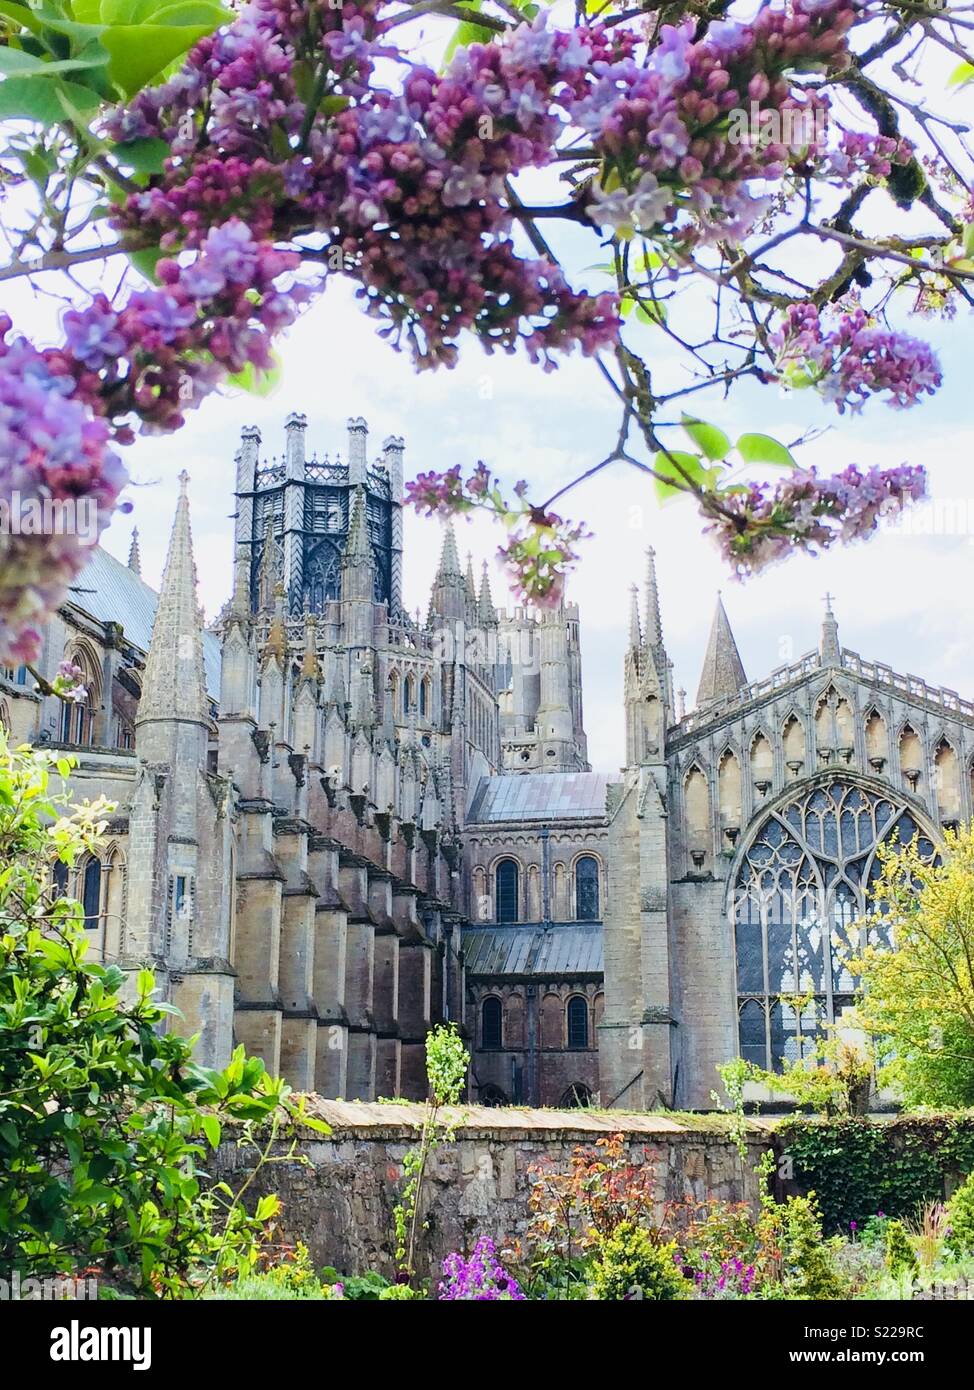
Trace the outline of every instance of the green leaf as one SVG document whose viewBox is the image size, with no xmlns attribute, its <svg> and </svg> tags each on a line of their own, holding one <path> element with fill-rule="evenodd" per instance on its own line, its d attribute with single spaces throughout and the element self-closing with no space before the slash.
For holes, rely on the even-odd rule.
<svg viewBox="0 0 974 1390">
<path fill-rule="evenodd" d="M 249 394 L 261 397 L 269 396 L 279 385 L 281 378 L 281 369 L 277 357 L 270 369 L 262 372 L 249 363 L 241 372 L 228 376 L 228 383 Z"/>
<path fill-rule="evenodd" d="M 221 1126 L 219 1121 L 215 1115 L 207 1114 L 202 1116 L 201 1121 L 202 1127 L 208 1141 L 212 1149 L 216 1150 L 219 1146 L 221 1137 Z"/>
<path fill-rule="evenodd" d="M 793 468 L 797 466 L 796 461 L 786 446 L 770 436 L 759 433 L 745 433 L 737 439 L 736 447 L 741 457 L 745 462 L 755 464 L 767 464 L 775 466 Z"/>
<path fill-rule="evenodd" d="M 60 97 L 68 91 L 78 105 L 83 102 L 91 113 L 100 105 L 97 97 L 87 89 L 61 78 L 38 75 L 9 77 L 0 84 L 0 119 L 22 119 L 35 121 L 46 126 L 52 126 L 63 120 L 65 114 Z"/>
<path fill-rule="evenodd" d="M 162 173 L 164 160 L 170 154 L 170 147 L 164 140 L 153 138 L 142 138 L 113 146 L 112 152 L 118 164 L 137 173 L 148 174 Z"/>
<path fill-rule="evenodd" d="M 663 503 L 685 494 L 685 484 L 687 479 L 701 485 L 709 485 L 718 471 L 704 468 L 698 456 L 687 452 L 676 450 L 670 450 L 666 453 L 661 451 L 656 454 L 653 465 L 654 471 L 664 477 L 654 479 L 654 486 L 658 500 Z M 665 478 L 673 478 L 679 486 L 675 486 L 664 481 Z"/>
<path fill-rule="evenodd" d="M 683 414 L 681 418 L 684 430 L 695 445 L 712 461 L 718 461 L 725 458 L 731 447 L 730 438 L 718 427 L 693 417 Z"/>
<path fill-rule="evenodd" d="M 10 19 L 36 35 L 40 33 L 43 26 L 41 21 L 30 8 L 22 4 L 14 3 L 10 0 L 0 0 L 0 14 Z"/>
<path fill-rule="evenodd" d="M 488 43 L 493 37 L 493 31 L 472 21 L 463 20 L 459 22 L 444 52 L 443 65 L 447 65 L 457 50 L 475 43 Z M 463 9 L 475 13 L 481 9 L 482 0 L 472 0 L 468 5 L 464 5 Z"/>
<path fill-rule="evenodd" d="M 967 61 L 962 61 L 952 72 L 948 80 L 947 87 L 953 87 L 962 86 L 974 80 L 974 63 Z"/>
<path fill-rule="evenodd" d="M 49 75 L 69 71 L 76 71 L 95 68 L 104 65 L 105 55 L 82 56 L 71 59 L 48 62 L 15 48 L 5 46 L 0 48 L 0 74 L 8 75 L 17 74 L 40 74 Z"/>
<path fill-rule="evenodd" d="M 194 10 L 209 9 L 210 17 L 206 22 L 191 24 L 154 24 L 118 25 L 105 29 L 100 39 L 110 56 L 108 74 L 126 96 L 130 97 L 147 85 L 172 61 L 186 52 L 199 40 L 219 27 L 229 16 L 219 7 L 193 6 Z"/>
</svg>

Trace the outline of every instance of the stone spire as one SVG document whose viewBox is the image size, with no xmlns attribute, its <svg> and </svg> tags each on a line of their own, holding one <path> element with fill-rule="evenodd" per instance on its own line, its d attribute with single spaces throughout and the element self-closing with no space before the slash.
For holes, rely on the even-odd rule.
<svg viewBox="0 0 974 1390">
<path fill-rule="evenodd" d="M 144 674 L 142 694 L 136 719 L 136 729 L 150 722 L 197 722 L 203 726 L 208 723 L 208 702 L 205 689 L 201 619 L 196 594 L 196 571 L 194 561 L 187 490 L 189 475 L 184 471 L 179 475 L 180 490 Z M 140 742 L 140 752 L 146 751 Z"/>
<path fill-rule="evenodd" d="M 431 620 L 435 616 L 451 619 L 467 619 L 469 601 L 466 581 L 460 565 L 455 533 L 451 522 L 445 527 L 443 545 L 438 568 L 433 582 L 430 605 Z"/>
<path fill-rule="evenodd" d="M 128 559 L 128 568 L 141 577 L 141 563 L 138 528 L 134 527 L 132 532 L 130 548 Z"/>
<path fill-rule="evenodd" d="M 314 613 L 308 611 L 305 615 L 305 646 L 302 659 L 301 672 L 301 677 L 317 682 L 319 674 L 316 633 L 316 619 Z"/>
<path fill-rule="evenodd" d="M 832 596 L 829 592 L 824 595 L 826 607 L 822 628 L 820 653 L 823 666 L 839 666 L 841 662 L 841 651 L 838 635 L 838 626 L 832 607 Z"/>
<path fill-rule="evenodd" d="M 270 516 L 267 523 L 264 545 L 258 569 L 258 606 L 261 611 L 268 611 L 273 605 L 276 586 L 279 579 L 278 559 L 280 551 L 274 532 L 274 518 Z"/>
<path fill-rule="evenodd" d="M 465 591 L 467 607 L 467 621 L 472 624 L 476 622 L 478 613 L 477 594 L 471 552 L 468 551 L 466 559 L 465 584 Z"/>
<path fill-rule="evenodd" d="M 648 648 L 653 649 L 662 645 L 662 632 L 654 547 L 647 547 L 646 558 L 647 563 L 645 585 L 645 640 Z"/>
<path fill-rule="evenodd" d="M 437 576 L 454 578 L 461 576 L 461 572 L 455 532 L 452 522 L 448 522 L 445 527 L 443 543 Z"/>
<path fill-rule="evenodd" d="M 642 638 L 639 605 L 639 595 L 638 588 L 634 583 L 631 587 L 631 593 L 629 623 L 629 648 L 638 652 L 642 645 Z"/>
<path fill-rule="evenodd" d="M 722 698 L 734 697 L 747 680 L 740 655 L 721 599 L 719 594 L 696 698 L 697 707 L 702 707 Z"/>
<path fill-rule="evenodd" d="M 492 599 L 487 562 L 483 561 L 481 583 L 478 601 L 478 615 L 480 624 L 484 626 L 491 626 L 496 625 L 498 621 L 497 612 Z"/>
<path fill-rule="evenodd" d="M 372 554 L 369 543 L 365 505 L 364 489 L 359 485 L 354 491 L 351 507 L 348 536 L 344 557 L 346 564 L 372 564 Z"/>
</svg>

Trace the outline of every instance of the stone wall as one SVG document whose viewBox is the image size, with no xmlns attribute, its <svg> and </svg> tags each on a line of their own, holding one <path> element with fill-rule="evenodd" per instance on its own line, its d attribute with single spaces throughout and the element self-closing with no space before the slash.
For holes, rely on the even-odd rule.
<svg viewBox="0 0 974 1390">
<path fill-rule="evenodd" d="M 421 1275 L 439 1271 L 441 1260 L 454 1249 L 469 1252 L 480 1234 L 489 1234 L 498 1245 L 523 1233 L 529 1216 L 530 1166 L 544 1162 L 565 1171 L 578 1144 L 593 1146 L 601 1136 L 622 1132 L 634 1161 L 656 1167 L 660 1201 L 693 1197 L 758 1202 L 754 1163 L 770 1142 L 768 1130 L 760 1121 L 752 1124 L 748 1163 L 744 1166 L 723 1122 L 702 1119 L 682 1123 L 661 1115 L 470 1107 L 449 1114 L 461 1117 L 454 1140 L 437 1148 L 431 1162 L 425 1207 L 428 1229 L 423 1235 L 418 1265 Z M 331 1136 L 302 1136 L 293 1158 L 268 1164 L 254 1185 L 257 1193 L 276 1192 L 282 1201 L 281 1238 L 306 1242 L 316 1265 L 330 1265 L 349 1275 L 375 1268 L 387 1276 L 393 1273 L 393 1211 L 402 1189 L 402 1156 L 416 1143 L 423 1112 L 421 1105 L 329 1101 L 313 1096 L 308 1109 L 332 1125 Z M 226 1141 L 218 1154 L 216 1173 L 237 1186 L 252 1159 L 248 1152 Z M 281 1142 L 276 1155 L 287 1155 L 289 1144 Z"/>
</svg>

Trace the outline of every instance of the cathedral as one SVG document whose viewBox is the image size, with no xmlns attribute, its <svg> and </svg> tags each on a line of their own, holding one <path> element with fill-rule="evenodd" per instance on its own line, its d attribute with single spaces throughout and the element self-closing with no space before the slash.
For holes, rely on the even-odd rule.
<svg viewBox="0 0 974 1390">
<path fill-rule="evenodd" d="M 126 566 L 98 547 L 47 630 L 39 672 L 49 679 L 64 658 L 82 667 L 86 699 L 69 705 L 46 693 L 24 669 L 0 671 L 0 718 L 12 738 L 75 754 L 74 798 L 105 796 L 115 805 L 100 853 L 59 874 L 59 885 L 81 901 L 94 952 L 132 972 L 148 964 L 205 1064 L 222 1064 L 239 1043 L 297 1088 L 348 1099 L 425 1095 L 425 1034 L 440 1020 L 458 1023 L 472 1052 L 469 1099 L 483 1104 L 711 1108 L 719 1064 L 738 1053 L 772 1070 L 805 1055 L 852 1002 L 848 961 L 882 845 L 918 836 L 932 850 L 941 831 L 973 816 L 974 704 L 842 647 L 830 600 L 816 649 L 758 681 L 750 681 L 719 599 L 692 711 L 675 695 L 652 550 L 642 590 L 633 589 L 619 718 L 626 735 L 625 767 L 613 777 L 589 768 L 584 725 L 579 609 L 498 609 L 484 568 L 479 581 L 447 527 L 425 618 L 403 607 L 403 440 L 393 436 L 371 451 L 364 419 L 350 420 L 344 458 L 309 452 L 305 417 L 290 415 L 280 457 L 267 457 L 258 430 L 244 428 L 237 456 L 232 596 L 209 628 L 199 613 L 187 479 L 184 475 L 159 592 L 143 580 L 136 537 Z"/>
</svg>

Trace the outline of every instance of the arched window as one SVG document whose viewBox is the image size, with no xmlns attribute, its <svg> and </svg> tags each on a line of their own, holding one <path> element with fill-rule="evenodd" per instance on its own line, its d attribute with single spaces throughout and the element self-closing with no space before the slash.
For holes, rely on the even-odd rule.
<svg viewBox="0 0 974 1390">
<path fill-rule="evenodd" d="M 594 921 L 599 919 L 600 912 L 599 891 L 599 863 L 593 856 L 587 855 L 580 858 L 576 863 L 575 874 L 576 919 L 582 921 Z"/>
<path fill-rule="evenodd" d="M 99 924 L 101 905 L 101 889 L 102 867 L 99 860 L 92 858 L 87 861 L 83 875 L 82 901 L 85 928 L 95 929 Z"/>
<path fill-rule="evenodd" d="M 53 888 L 58 897 L 66 897 L 68 890 L 68 866 L 63 860 L 56 860 L 52 870 L 52 878 Z"/>
<path fill-rule="evenodd" d="M 500 1049 L 503 1045 L 503 1010 L 501 1002 L 498 998 L 491 996 L 484 999 L 481 1014 L 481 1044 L 484 1049 Z"/>
<path fill-rule="evenodd" d="M 66 699 L 63 705 L 61 720 L 61 742 L 88 747 L 92 742 L 94 730 L 94 714 L 100 700 L 97 671 L 94 658 L 85 647 L 79 647 L 66 653 L 66 659 L 79 667 L 82 672 L 77 684 L 85 692 L 81 699 Z"/>
<path fill-rule="evenodd" d="M 496 921 L 501 922 L 516 922 L 518 918 L 519 882 L 519 869 L 516 861 L 512 859 L 504 859 L 497 865 L 495 877 Z"/>
<path fill-rule="evenodd" d="M 492 1107 L 505 1106 L 509 1104 L 507 1096 L 498 1086 L 491 1084 L 484 1084 L 479 1091 L 479 1101 L 481 1105 Z"/>
<path fill-rule="evenodd" d="M 419 691 L 419 713 L 421 717 L 427 717 L 429 710 L 429 679 L 426 677 L 421 680 Z"/>
<path fill-rule="evenodd" d="M 589 1030 L 588 1007 L 587 1001 L 584 997 L 575 995 L 569 999 L 567 1007 L 567 1025 L 568 1045 L 569 1049 L 586 1049 L 589 1044 Z"/>
<path fill-rule="evenodd" d="M 574 1082 L 563 1094 L 559 1103 L 560 1108 L 566 1109 L 577 1108 L 584 1108 L 590 1106 L 592 1102 L 592 1093 L 589 1087 L 581 1082 Z"/>
<path fill-rule="evenodd" d="M 879 875 L 876 848 L 896 835 L 903 844 L 918 838 L 920 853 L 933 856 L 934 846 L 901 802 L 839 781 L 809 789 L 768 816 L 747 848 L 736 879 L 734 903 L 740 1055 L 766 1069 L 781 1070 L 786 1063 L 812 1055 L 827 1025 L 835 1022 L 852 1002 L 855 984 L 847 963 L 864 944 L 890 947 L 889 930 L 880 918 L 869 917 L 867 942 L 860 941 L 852 925 L 864 917 L 871 882 Z M 806 1002 L 797 1008 L 796 995 Z"/>
</svg>

